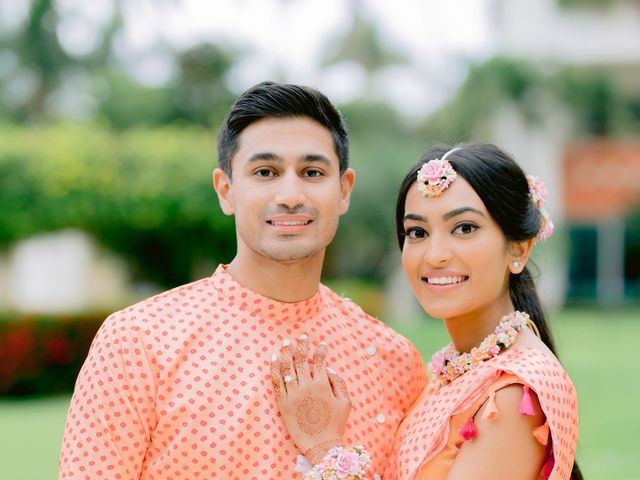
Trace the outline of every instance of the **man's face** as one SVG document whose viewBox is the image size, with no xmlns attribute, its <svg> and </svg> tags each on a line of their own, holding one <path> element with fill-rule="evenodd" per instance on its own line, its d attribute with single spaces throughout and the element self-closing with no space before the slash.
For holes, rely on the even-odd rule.
<svg viewBox="0 0 640 480">
<path fill-rule="evenodd" d="M 239 136 L 238 149 L 231 161 L 232 181 L 219 169 L 214 170 L 214 183 L 223 211 L 235 216 L 239 255 L 254 255 L 283 263 L 290 263 L 316 256 L 322 259 L 324 250 L 333 238 L 337 229 L 339 216 L 347 211 L 355 173 L 349 169 L 340 176 L 338 159 L 330 131 L 315 121 L 305 117 L 262 119 L 247 126 Z"/>
</svg>

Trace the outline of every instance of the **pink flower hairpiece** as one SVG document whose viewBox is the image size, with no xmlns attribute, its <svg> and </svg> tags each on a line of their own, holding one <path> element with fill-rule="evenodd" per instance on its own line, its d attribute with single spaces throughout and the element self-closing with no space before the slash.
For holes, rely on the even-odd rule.
<svg viewBox="0 0 640 480">
<path fill-rule="evenodd" d="M 450 163 L 446 158 L 448 155 L 459 148 L 455 148 L 448 151 L 439 159 L 433 159 L 428 161 L 421 167 L 417 173 L 418 189 L 425 197 L 436 197 L 441 195 L 451 184 L 457 178 L 457 174 Z"/>
<path fill-rule="evenodd" d="M 539 231 L 536 237 L 537 241 L 542 242 L 549 238 L 553 233 L 555 227 L 548 213 L 544 207 L 548 197 L 548 192 L 543 181 L 532 175 L 527 175 L 527 179 L 531 200 L 535 207 L 539 209 L 541 216 L 541 223 Z"/>
</svg>

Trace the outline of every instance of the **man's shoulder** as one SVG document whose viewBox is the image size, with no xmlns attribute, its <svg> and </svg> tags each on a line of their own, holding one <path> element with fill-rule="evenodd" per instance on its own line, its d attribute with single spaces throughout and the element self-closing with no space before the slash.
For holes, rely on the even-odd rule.
<svg viewBox="0 0 640 480">
<path fill-rule="evenodd" d="M 137 318 L 141 316 L 164 314 L 185 308 L 195 304 L 201 304 L 203 299 L 213 295 L 213 290 L 210 276 L 155 294 L 136 303 L 119 310 L 111 314 L 109 318 L 120 318 L 124 317 L 131 318 Z"/>
</svg>

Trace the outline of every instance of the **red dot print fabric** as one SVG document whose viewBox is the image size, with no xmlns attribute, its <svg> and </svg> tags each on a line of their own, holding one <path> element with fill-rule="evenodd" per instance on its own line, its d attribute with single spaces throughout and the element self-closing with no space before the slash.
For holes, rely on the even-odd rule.
<svg viewBox="0 0 640 480">
<path fill-rule="evenodd" d="M 446 444 L 449 437 L 449 426 L 451 417 L 470 408 L 476 401 L 498 378 L 504 372 L 514 375 L 535 392 L 548 422 L 555 462 L 549 478 L 553 480 L 570 479 L 576 448 L 578 432 L 578 408 L 575 388 L 567 373 L 555 357 L 548 353 L 528 347 L 516 346 L 459 377 L 452 382 L 439 388 L 434 383 L 430 385 L 401 425 L 391 458 L 384 478 L 392 480 L 413 480 L 419 477 L 420 467 L 427 464 Z"/>
<path fill-rule="evenodd" d="M 78 378 L 68 414 L 59 464 L 60 479 L 157 479 L 279 479 L 299 477 L 293 470 L 298 452 L 284 428 L 276 406 L 269 376 L 270 357 L 279 350 L 282 340 L 306 334 L 313 349 L 321 340 L 329 345 L 328 364 L 347 380 L 353 405 L 345 438 L 352 443 L 365 443 L 373 458 L 371 474 L 384 471 L 397 427 L 427 383 L 423 362 L 409 341 L 366 314 L 358 307 L 322 285 L 315 297 L 299 303 L 279 303 L 240 286 L 227 272 L 225 266 L 219 266 L 213 276 L 161 294 L 109 316 L 98 332 Z"/>
</svg>

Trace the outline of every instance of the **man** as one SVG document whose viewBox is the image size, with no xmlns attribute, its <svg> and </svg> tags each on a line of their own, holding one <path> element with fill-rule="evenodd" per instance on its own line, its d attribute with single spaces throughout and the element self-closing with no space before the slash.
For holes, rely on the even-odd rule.
<svg viewBox="0 0 640 480">
<path fill-rule="evenodd" d="M 382 474 L 398 424 L 427 382 L 422 360 L 408 341 L 319 283 L 325 250 L 336 232 L 339 216 L 347 211 L 355 174 L 348 166 L 348 138 L 343 119 L 324 95 L 311 88 L 262 82 L 240 96 L 224 121 L 218 140 L 218 165 L 212 180 L 224 213 L 236 217 L 237 254 L 229 265 L 220 265 L 212 276 L 166 292 L 109 316 L 98 333 L 77 382 L 68 417 L 59 466 L 60 478 L 99 479 L 293 479 L 297 452 L 279 417 L 269 376 L 270 357 L 293 336 L 312 347 L 324 341 L 329 347 L 327 363 L 349 382 L 353 406 L 345 438 L 366 443 L 373 457 L 371 472 Z"/>
</svg>

